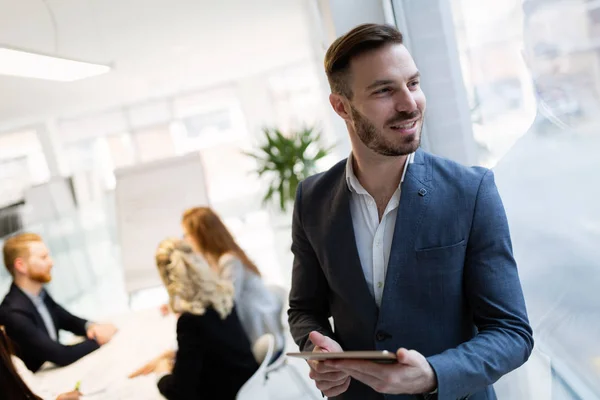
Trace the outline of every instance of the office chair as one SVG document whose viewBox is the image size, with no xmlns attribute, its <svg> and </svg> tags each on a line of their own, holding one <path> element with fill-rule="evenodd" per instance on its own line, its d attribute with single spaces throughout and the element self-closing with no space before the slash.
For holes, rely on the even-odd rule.
<svg viewBox="0 0 600 400">
<path fill-rule="evenodd" d="M 238 392 L 236 396 L 236 400 L 254 400 L 258 399 L 265 400 L 269 400 L 269 392 L 266 386 L 267 378 L 267 366 L 271 359 L 274 351 L 275 343 L 275 339 L 273 335 L 268 333 L 260 337 L 253 346 L 253 354 L 256 360 L 260 365 L 258 369 L 242 387 Z"/>
<path fill-rule="evenodd" d="M 265 376 L 267 379 L 270 373 L 285 369 L 296 383 L 299 388 L 308 398 L 312 398 L 316 400 L 323 400 L 317 396 L 314 390 L 298 370 L 288 362 L 288 358 L 285 354 L 285 334 L 282 335 L 284 341 L 283 346 L 283 352 L 265 368 Z M 267 288 L 279 301 L 280 309 L 279 308 L 280 322 L 280 332 L 285 332 L 286 330 L 282 321 L 286 310 L 288 295 L 288 291 L 283 287 L 276 285 L 268 285 Z"/>
</svg>

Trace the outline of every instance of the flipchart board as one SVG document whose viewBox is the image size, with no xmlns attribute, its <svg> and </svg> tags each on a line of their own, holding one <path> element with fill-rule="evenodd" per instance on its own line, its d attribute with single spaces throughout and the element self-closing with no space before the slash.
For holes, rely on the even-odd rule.
<svg viewBox="0 0 600 400">
<path fill-rule="evenodd" d="M 182 237 L 181 216 L 186 209 L 197 206 L 205 206 L 209 203 L 202 160 L 198 152 L 185 155 L 115 170 L 116 182 L 115 196 L 118 232 L 121 251 L 126 289 L 129 295 L 137 291 L 162 285 L 154 260 L 155 251 L 160 241 L 169 236 Z"/>
</svg>

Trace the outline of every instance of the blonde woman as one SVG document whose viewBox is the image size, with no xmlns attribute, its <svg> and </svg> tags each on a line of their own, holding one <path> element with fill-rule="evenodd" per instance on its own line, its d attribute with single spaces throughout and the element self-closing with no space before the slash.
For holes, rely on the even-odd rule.
<svg viewBox="0 0 600 400">
<path fill-rule="evenodd" d="M 131 377 L 152 372 L 158 374 L 158 389 L 166 399 L 234 399 L 238 391 L 259 367 L 252 354 L 251 347 L 234 309 L 233 300 L 233 288 L 230 281 L 221 279 L 189 245 L 180 239 L 167 239 L 161 242 L 156 253 L 156 262 L 159 272 L 169 294 L 169 306 L 173 312 L 180 314 L 177 325 L 178 351 L 165 353 L 131 375 Z"/>
<path fill-rule="evenodd" d="M 191 244 L 195 251 L 203 255 L 213 270 L 222 277 L 230 279 L 234 286 L 236 310 L 243 327 L 252 344 L 266 332 L 275 335 L 276 345 L 275 359 L 283 349 L 284 340 L 280 318 L 280 305 L 277 298 L 267 289 L 256 266 L 238 245 L 218 215 L 211 209 L 207 207 L 197 207 L 187 210 L 182 216 L 182 226 L 186 241 Z"/>
</svg>

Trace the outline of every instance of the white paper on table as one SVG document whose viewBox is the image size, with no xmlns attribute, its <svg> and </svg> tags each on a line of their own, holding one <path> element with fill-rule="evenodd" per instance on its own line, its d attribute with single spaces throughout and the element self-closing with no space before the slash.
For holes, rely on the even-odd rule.
<svg viewBox="0 0 600 400">
<path fill-rule="evenodd" d="M 129 380 L 127 376 L 153 358 L 172 347 L 176 339 L 176 319 L 174 315 L 162 316 L 157 308 L 140 312 L 130 313 L 116 317 L 114 321 L 119 330 L 110 342 L 75 363 L 65 367 L 40 372 L 35 376 L 40 385 L 53 392 L 61 393 L 72 390 L 77 382 L 81 382 L 80 389 L 86 399 L 136 399 L 151 400 L 158 393 L 155 380 L 151 377 L 141 377 Z M 130 392 L 133 397 L 124 395 Z"/>
</svg>

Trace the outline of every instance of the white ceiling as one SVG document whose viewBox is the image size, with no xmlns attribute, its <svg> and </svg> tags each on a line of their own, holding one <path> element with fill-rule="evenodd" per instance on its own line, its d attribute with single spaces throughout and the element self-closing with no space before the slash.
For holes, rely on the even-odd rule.
<svg viewBox="0 0 600 400">
<path fill-rule="evenodd" d="M 51 117 L 71 116 L 81 112 L 111 107 L 196 89 L 307 59 L 311 54 L 308 24 L 303 0 L 45 0 L 57 18 L 56 50 L 52 20 L 42 0 L 0 0 L 0 44 L 64 57 L 105 64 L 114 63 L 114 70 L 109 74 L 76 82 L 62 83 L 23 78 L 0 76 L 0 131 L 35 123 Z"/>
</svg>

